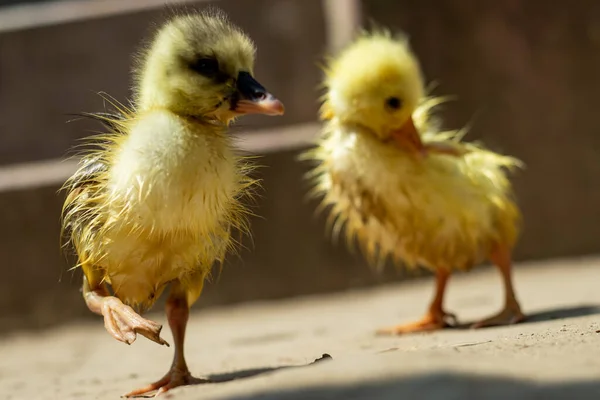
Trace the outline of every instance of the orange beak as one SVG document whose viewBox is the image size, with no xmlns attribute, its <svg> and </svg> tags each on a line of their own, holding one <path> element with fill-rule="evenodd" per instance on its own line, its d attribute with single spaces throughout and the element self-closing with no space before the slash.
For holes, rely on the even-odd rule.
<svg viewBox="0 0 600 400">
<path fill-rule="evenodd" d="M 284 107 L 283 103 L 270 93 L 246 71 L 240 71 L 236 82 L 237 100 L 232 106 L 232 111 L 241 114 L 261 114 L 273 116 L 284 114 Z"/>
<path fill-rule="evenodd" d="M 391 132 L 391 136 L 401 148 L 407 149 L 415 153 L 415 154 L 426 155 L 426 149 L 416 128 L 413 121 L 411 116 L 406 123 L 399 129 L 395 130 Z"/>
<path fill-rule="evenodd" d="M 285 110 L 283 103 L 272 95 L 268 93 L 262 99 L 242 100 L 238 101 L 235 111 L 241 114 L 262 114 L 272 116 L 283 115 Z"/>
</svg>

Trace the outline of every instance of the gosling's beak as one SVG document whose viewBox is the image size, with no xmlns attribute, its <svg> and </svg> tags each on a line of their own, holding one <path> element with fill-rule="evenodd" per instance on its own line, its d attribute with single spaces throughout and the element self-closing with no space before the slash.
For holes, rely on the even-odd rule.
<svg viewBox="0 0 600 400">
<path fill-rule="evenodd" d="M 243 71 L 238 74 L 237 85 L 237 91 L 240 99 L 232 105 L 232 110 L 240 114 L 262 114 L 275 116 L 284 114 L 284 104 L 271 94 L 247 72 Z"/>
<path fill-rule="evenodd" d="M 420 136 L 415 127 L 412 117 L 409 117 L 408 121 L 399 129 L 395 130 L 391 132 L 391 137 L 397 142 L 400 147 L 413 151 L 415 153 L 422 155 L 426 155 L 426 149 L 422 141 Z"/>
</svg>

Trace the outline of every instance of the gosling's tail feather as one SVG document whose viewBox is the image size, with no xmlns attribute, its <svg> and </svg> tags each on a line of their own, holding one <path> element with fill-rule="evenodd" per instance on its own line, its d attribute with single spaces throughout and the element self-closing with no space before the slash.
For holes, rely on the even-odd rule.
<svg viewBox="0 0 600 400">
<path fill-rule="evenodd" d="M 70 116 L 81 117 L 90 119 L 101 122 L 105 128 L 109 130 L 109 131 L 123 133 L 123 123 L 127 118 L 127 116 L 119 112 L 81 112 L 79 113 L 73 113 L 67 114 Z"/>
<path fill-rule="evenodd" d="M 129 106 L 123 104 L 105 92 L 100 92 L 99 94 L 106 104 L 107 102 L 113 110 L 110 112 L 88 112 L 72 113 L 68 115 L 92 119 L 101 122 L 108 131 L 112 133 L 125 134 L 127 121 L 129 121 L 135 118 L 135 108 L 134 104 L 130 103 Z"/>
</svg>

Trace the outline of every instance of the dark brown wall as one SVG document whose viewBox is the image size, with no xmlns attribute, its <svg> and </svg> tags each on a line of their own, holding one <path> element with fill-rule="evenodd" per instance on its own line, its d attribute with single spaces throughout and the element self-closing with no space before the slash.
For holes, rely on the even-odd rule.
<svg viewBox="0 0 600 400">
<path fill-rule="evenodd" d="M 89 135 L 91 126 L 85 122 L 67 123 L 69 113 L 102 110 L 103 104 L 97 92 L 104 91 L 123 103 L 129 94 L 132 53 L 140 48 L 142 39 L 147 37 L 170 13 L 162 9 L 151 10 L 10 32 L 0 32 L 0 165 L 41 159 L 62 157 L 78 138 Z M 294 0 L 254 0 L 250 2 L 235 0 L 212 1 L 203 1 L 184 6 L 201 8 L 216 4 L 221 8 L 254 39 L 258 47 L 257 62 L 255 73 L 259 81 L 283 101 L 287 107 L 286 116 L 279 118 L 249 117 L 242 122 L 245 127 L 271 126 L 315 120 L 317 105 L 314 93 L 321 75 L 314 65 L 325 48 L 324 21 L 319 0 L 298 1 Z"/>
<path fill-rule="evenodd" d="M 598 106 L 600 54 L 600 3 L 589 1 L 548 3 L 539 1 L 362 0 L 366 15 L 383 24 L 408 31 L 428 78 L 440 82 L 437 94 L 458 94 L 458 101 L 445 106 L 443 113 L 447 127 L 460 127 L 475 116 L 469 139 L 483 139 L 491 148 L 523 158 L 528 167 L 514 179 L 525 217 L 525 231 L 516 256 L 518 260 L 600 252 L 600 225 L 598 217 L 600 160 L 595 110 Z M 0 33 L 0 164 L 60 156 L 85 132 L 81 123 L 65 125 L 63 112 L 98 109 L 100 103 L 91 90 L 106 90 L 122 101 L 128 90 L 129 53 L 147 31 L 149 22 L 161 13 L 153 11 L 9 33 Z M 264 218 L 253 220 L 254 246 L 236 258 L 230 258 L 216 286 L 210 284 L 196 307 L 259 299 L 266 299 L 350 288 L 403 278 L 391 270 L 380 276 L 369 271 L 360 257 L 352 257 L 343 246 L 334 247 L 325 237 L 322 221 L 312 218 L 314 205 L 303 202 L 306 187 L 301 182 L 306 167 L 294 161 L 297 151 L 279 151 L 263 157 L 265 188 L 257 213 Z M 79 295 L 80 273 L 64 272 L 71 266 L 58 251 L 59 212 L 63 196 L 56 196 L 57 184 L 0 193 L 0 247 L 2 279 L 0 283 L 0 330 L 54 324 L 79 316 L 91 317 Z M 257 40 L 259 51 L 257 74 L 271 90 L 286 102 L 288 114 L 285 118 L 258 118 L 241 122 L 254 127 L 314 120 L 316 109 L 315 87 L 321 75 L 315 65 L 326 45 L 320 1 L 289 0 L 225 0 L 218 3 Z"/>
</svg>

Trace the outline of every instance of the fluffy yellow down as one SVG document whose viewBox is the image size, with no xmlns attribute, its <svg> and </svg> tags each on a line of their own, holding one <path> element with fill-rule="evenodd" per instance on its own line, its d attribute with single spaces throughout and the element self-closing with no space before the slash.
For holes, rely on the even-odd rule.
<svg viewBox="0 0 600 400">
<path fill-rule="evenodd" d="M 233 250 L 235 244 L 230 235 L 232 229 L 248 233 L 247 212 L 240 200 L 256 182 L 246 175 L 253 169 L 249 161 L 235 154 L 225 127 L 180 117 L 164 110 L 151 110 L 121 122 L 127 135 L 115 133 L 103 136 L 105 143 L 104 148 L 86 156 L 91 160 L 99 160 L 110 168 L 102 172 L 88 175 L 88 181 L 84 181 L 86 164 L 64 185 L 71 190 L 65 204 L 64 226 L 69 228 L 70 237 L 79 257 L 79 264 L 92 285 L 104 280 L 110 284 L 118 298 L 142 311 L 148 309 L 160 295 L 167 283 L 178 279 L 188 294 L 188 302 L 193 303 L 200 294 L 205 277 L 209 274 L 215 260 L 222 262 L 227 250 Z M 73 188 L 76 183 L 81 189 Z"/>
<path fill-rule="evenodd" d="M 497 154 L 474 144 L 461 141 L 462 131 L 442 132 L 432 123 L 431 110 L 441 99 L 424 98 L 418 65 L 403 40 L 395 40 L 386 34 L 364 35 L 328 67 L 327 90 L 321 116 L 326 122 L 315 147 L 301 157 L 317 163 L 310 177 L 314 184 L 313 194 L 322 198 L 321 208 L 329 211 L 329 230 L 335 239 L 342 231 L 350 247 L 356 241 L 372 265 L 381 267 L 389 255 L 397 264 L 403 263 L 411 267 L 419 265 L 432 269 L 445 268 L 466 270 L 487 259 L 495 245 L 502 244 L 512 247 L 518 237 L 521 215 L 514 201 L 506 170 L 521 165 L 518 159 Z M 408 107 L 424 143 L 438 142 L 469 151 L 463 157 L 431 153 L 421 160 L 378 137 L 377 127 L 396 126 L 403 117 L 401 112 L 393 116 L 382 108 L 384 97 L 392 90 L 399 92 Z"/>
</svg>

